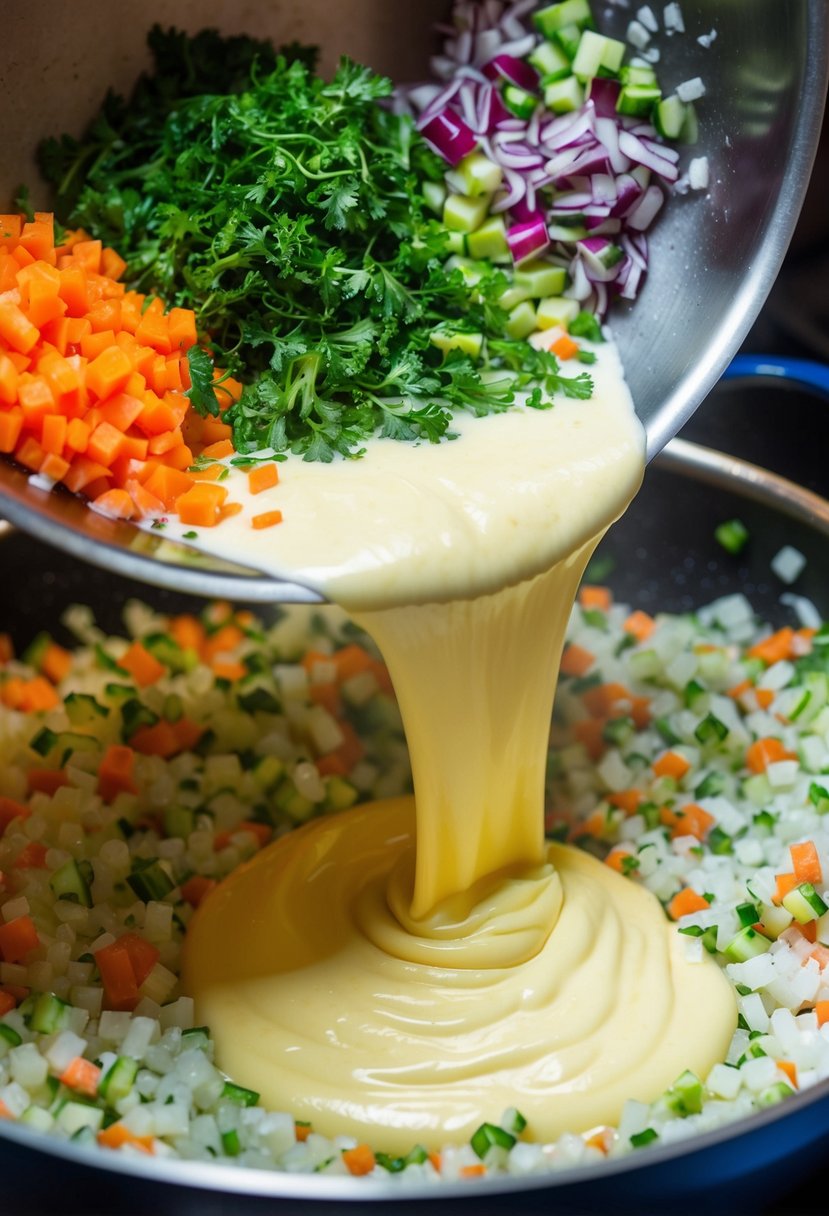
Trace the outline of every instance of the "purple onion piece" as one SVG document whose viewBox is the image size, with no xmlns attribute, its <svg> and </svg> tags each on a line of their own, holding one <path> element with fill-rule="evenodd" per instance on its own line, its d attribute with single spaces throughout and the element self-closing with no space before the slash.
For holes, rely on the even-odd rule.
<svg viewBox="0 0 829 1216">
<path fill-rule="evenodd" d="M 597 117 L 611 118 L 615 119 L 617 112 L 616 107 L 621 89 L 619 82 L 607 78 L 595 77 L 591 81 L 587 97 L 592 102 Z"/>
<path fill-rule="evenodd" d="M 539 83 L 539 75 L 527 61 L 502 53 L 495 56 L 483 69 L 484 73 L 491 81 L 500 77 L 509 83 L 528 92 L 532 93 L 537 90 Z"/>
<path fill-rule="evenodd" d="M 477 140 L 472 130 L 459 116 L 450 110 L 444 110 L 418 127 L 433 149 L 454 167 L 477 147 Z"/>
<path fill-rule="evenodd" d="M 515 264 L 518 265 L 529 258 L 537 256 L 549 247 L 550 242 L 543 214 L 537 212 L 532 219 L 511 226 L 507 231 L 507 241 Z"/>
</svg>

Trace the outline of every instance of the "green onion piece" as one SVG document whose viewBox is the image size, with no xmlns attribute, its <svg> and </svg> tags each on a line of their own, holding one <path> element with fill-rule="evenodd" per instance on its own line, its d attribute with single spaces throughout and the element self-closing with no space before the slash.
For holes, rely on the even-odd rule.
<svg viewBox="0 0 829 1216">
<path fill-rule="evenodd" d="M 241 1144 L 238 1133 L 236 1129 L 231 1129 L 221 1134 L 222 1144 L 225 1154 L 230 1157 L 235 1157 L 239 1155 L 241 1151 Z"/>
<path fill-rule="evenodd" d="M 658 1138 L 658 1134 L 653 1128 L 647 1128 L 641 1132 L 631 1135 L 630 1140 L 632 1147 L 636 1148 L 643 1147 L 651 1143 Z"/>
<path fill-rule="evenodd" d="M 256 1105 L 259 1101 L 260 1095 L 256 1092 L 237 1085 L 227 1080 L 221 1093 L 221 1097 L 242 1106 L 251 1107 Z"/>
<path fill-rule="evenodd" d="M 714 535 L 717 542 L 728 552 L 737 556 L 745 547 L 750 537 L 749 531 L 739 519 L 733 519 L 720 524 L 715 530 Z"/>
<path fill-rule="evenodd" d="M 509 1132 L 494 1124 L 484 1123 L 475 1131 L 470 1140 L 471 1146 L 480 1159 L 484 1159 L 491 1148 L 496 1147 L 508 1150 L 512 1148 L 516 1141 L 516 1137 Z"/>
<path fill-rule="evenodd" d="M 729 732 L 729 727 L 712 713 L 708 713 L 700 722 L 694 732 L 695 738 L 702 744 L 713 742 L 724 742 Z"/>
</svg>

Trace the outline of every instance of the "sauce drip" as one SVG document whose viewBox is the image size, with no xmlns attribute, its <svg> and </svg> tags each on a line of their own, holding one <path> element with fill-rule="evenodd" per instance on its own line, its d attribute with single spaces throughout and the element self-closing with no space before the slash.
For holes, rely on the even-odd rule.
<svg viewBox="0 0 829 1216">
<path fill-rule="evenodd" d="M 257 1090 L 271 1108 L 290 1110 L 326 1135 L 349 1131 L 393 1152 L 466 1139 L 483 1120 L 496 1121 L 508 1105 L 521 1108 L 535 1137 L 547 1139 L 618 1119 L 625 1099 L 654 1100 L 686 1067 L 704 1075 L 725 1053 L 737 1019 L 732 990 L 713 962 L 689 963 L 656 898 L 583 853 L 543 841 L 543 799 L 547 741 L 557 667 L 576 588 L 600 533 L 623 509 L 641 479 L 643 439 L 613 350 L 602 350 L 591 403 L 558 402 L 552 411 L 519 410 L 466 425 L 458 442 L 412 453 L 394 522 L 400 445 L 377 444 L 364 459 L 367 499 L 359 498 L 359 464 L 326 469 L 325 502 L 313 501 L 314 525 L 275 536 L 271 568 L 284 568 L 296 546 L 306 554 L 297 566 L 343 604 L 379 643 L 395 683 L 412 761 L 416 797 L 379 803 L 309 825 L 274 844 L 224 882 L 195 915 L 186 944 L 185 981 L 217 1042 L 219 1064 L 237 1081 Z M 332 539 L 333 528 L 343 558 L 326 579 Z M 375 538 L 377 516 L 385 521 L 382 545 Z"/>
</svg>

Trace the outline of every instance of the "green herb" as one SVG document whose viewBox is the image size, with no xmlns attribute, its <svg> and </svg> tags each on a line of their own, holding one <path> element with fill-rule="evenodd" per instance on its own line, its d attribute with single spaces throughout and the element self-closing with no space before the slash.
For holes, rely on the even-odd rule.
<svg viewBox="0 0 829 1216">
<path fill-rule="evenodd" d="M 192 540 L 198 538 L 198 532 L 191 530 L 182 534 L 184 539 Z"/>
<path fill-rule="evenodd" d="M 657 1139 L 659 1134 L 652 1128 L 647 1128 L 641 1132 L 631 1135 L 630 1142 L 633 1148 L 643 1147 Z"/>
<path fill-rule="evenodd" d="M 581 311 L 568 326 L 568 332 L 573 337 L 582 337 L 597 344 L 605 341 L 600 324 L 595 315 L 587 311 Z"/>
<path fill-rule="evenodd" d="M 738 518 L 721 523 L 715 530 L 714 535 L 718 543 L 728 552 L 737 556 L 745 547 L 749 539 L 750 534 L 745 525 Z"/>
<path fill-rule="evenodd" d="M 130 284 L 173 305 L 195 308 L 199 329 L 211 335 L 212 355 L 196 347 L 189 354 L 192 406 L 201 414 L 217 414 L 223 389 L 215 383 L 213 363 L 251 381 L 223 416 L 233 426 L 235 447 L 243 456 L 267 448 L 321 461 L 361 454 L 370 435 L 435 443 L 452 437 L 452 417 L 458 410 L 480 415 L 507 410 L 526 392 L 529 406 L 548 409 L 554 392 L 585 400 L 593 393 L 590 375 L 561 376 L 554 356 L 503 337 L 507 316 L 498 302 L 509 282 L 505 273 L 490 264 L 472 291 L 459 269 L 447 270 L 448 235 L 426 205 L 422 184 L 443 179 L 445 166 L 414 130 L 412 121 L 382 106 L 393 86 L 369 70 L 344 59 L 329 83 L 311 74 L 311 53 L 294 47 L 279 56 L 266 44 L 206 32 L 195 37 L 154 27 L 149 39 L 155 70 L 141 79 L 128 101 L 112 95 L 81 139 L 48 140 L 40 149 L 40 169 L 55 188 L 58 218 L 92 232 L 127 258 Z M 443 357 L 430 338 L 440 327 L 483 335 L 483 354 L 475 359 L 455 350 Z"/>
</svg>

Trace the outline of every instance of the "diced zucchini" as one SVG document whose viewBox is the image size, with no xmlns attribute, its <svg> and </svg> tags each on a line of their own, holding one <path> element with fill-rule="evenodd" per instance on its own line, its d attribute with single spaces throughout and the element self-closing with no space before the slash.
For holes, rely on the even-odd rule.
<svg viewBox="0 0 829 1216">
<path fill-rule="evenodd" d="M 546 38 L 550 38 L 555 33 L 565 26 L 571 24 L 577 25 L 583 28 L 593 25 L 593 15 L 590 7 L 589 0 L 562 0 L 537 11 L 532 17 L 536 27 Z"/>
<path fill-rule="evenodd" d="M 112 1105 L 126 1097 L 132 1090 L 139 1067 L 139 1061 L 128 1056 L 119 1056 L 104 1075 L 99 1084 L 99 1093 Z"/>
<path fill-rule="evenodd" d="M 457 167 L 456 171 L 460 176 L 464 183 L 466 195 L 470 197 L 491 196 L 500 187 L 503 177 L 502 168 L 481 152 L 475 152 L 464 158 Z"/>
<path fill-rule="evenodd" d="M 57 740 L 57 751 L 59 755 L 59 764 L 61 768 L 71 756 L 77 753 L 96 752 L 101 748 L 96 736 L 67 731 L 58 733 Z"/>
<path fill-rule="evenodd" d="M 625 65 L 620 71 L 620 78 L 623 85 L 649 85 L 656 86 L 658 82 L 656 71 L 652 66 L 642 63 Z"/>
<path fill-rule="evenodd" d="M 430 336 L 431 343 L 445 353 L 454 350 L 458 350 L 475 358 L 479 356 L 482 349 L 484 338 L 483 333 L 453 333 L 443 330 L 436 330 Z"/>
<path fill-rule="evenodd" d="M 168 634 L 158 633 L 145 636 L 142 640 L 142 645 L 160 662 L 174 672 L 185 672 L 193 670 L 199 664 L 199 657 L 196 651 L 192 649 L 184 649 L 175 642 Z"/>
<path fill-rule="evenodd" d="M 529 298 L 528 292 L 524 289 L 522 289 L 513 284 L 498 298 L 498 303 L 501 308 L 508 312 Z"/>
<path fill-rule="evenodd" d="M 506 235 L 506 226 L 502 215 L 490 216 L 479 228 L 468 234 L 467 241 L 469 253 L 473 259 L 487 259 L 492 262 L 511 262 L 511 256 Z"/>
<path fill-rule="evenodd" d="M 622 86 L 617 103 L 617 112 L 626 116 L 645 117 L 649 116 L 661 99 L 661 93 L 658 86 L 643 84 L 633 84 Z"/>
<path fill-rule="evenodd" d="M 309 819 L 315 812 L 316 804 L 299 793 L 292 781 L 286 778 L 274 793 L 274 802 L 277 809 L 296 822 L 303 822 Z"/>
<path fill-rule="evenodd" d="M 503 101 L 508 110 L 518 118 L 529 119 L 539 104 L 539 98 L 535 95 L 520 87 L 509 83 L 503 90 Z"/>
<path fill-rule="evenodd" d="M 486 217 L 489 206 L 489 199 L 485 197 L 472 198 L 461 194 L 450 194 L 446 199 L 443 212 L 443 221 L 448 230 L 467 234 L 480 227 Z"/>
<path fill-rule="evenodd" d="M 558 46 L 550 41 L 546 41 L 539 44 L 528 56 L 528 61 L 536 68 L 545 84 L 558 80 L 570 75 L 572 71 L 570 60 Z"/>
<path fill-rule="evenodd" d="M 728 960 L 735 963 L 744 962 L 751 958 L 768 951 L 772 943 L 764 936 L 748 925 L 739 932 L 725 948 L 723 953 Z"/>
<path fill-rule="evenodd" d="M 274 788 L 284 775 L 286 766 L 283 760 L 276 756 L 268 755 L 258 760 L 253 770 L 254 779 L 261 788 L 266 791 Z"/>
<path fill-rule="evenodd" d="M 109 708 L 100 704 L 92 695 L 72 692 L 65 697 L 64 704 L 70 723 L 76 727 L 92 726 L 99 724 L 101 718 L 109 716 Z"/>
<path fill-rule="evenodd" d="M 561 50 L 571 63 L 577 54 L 582 34 L 582 27 L 575 23 L 570 23 L 563 26 L 552 35 L 552 39 Z"/>
<path fill-rule="evenodd" d="M 698 142 L 699 134 L 698 121 L 695 106 L 691 103 L 685 103 L 686 108 L 685 113 L 685 119 L 681 130 L 679 134 L 679 142 L 685 145 L 694 145 Z"/>
<path fill-rule="evenodd" d="M 27 665 L 39 671 L 48 650 L 53 643 L 52 636 L 47 632 L 39 632 L 21 655 L 21 661 Z"/>
<path fill-rule="evenodd" d="M 52 1034 L 62 1026 L 68 1006 L 66 1002 L 51 993 L 41 993 L 33 998 L 33 1002 L 27 1020 L 30 1029 L 36 1032 L 44 1034 Z"/>
<path fill-rule="evenodd" d="M 425 201 L 428 208 L 437 215 L 441 215 L 447 195 L 447 190 L 444 182 L 425 181 L 422 186 L 422 193 Z"/>
<path fill-rule="evenodd" d="M 824 901 L 811 883 L 802 883 L 782 897 L 782 905 L 794 918 L 799 923 L 804 924 L 823 916 L 829 909 Z"/>
<path fill-rule="evenodd" d="M 578 314 L 579 306 L 577 301 L 562 297 L 549 297 L 540 301 L 537 311 L 538 329 L 545 330 L 560 325 L 566 326 Z"/>
<path fill-rule="evenodd" d="M 698 1077 L 691 1070 L 686 1070 L 675 1082 L 666 1096 L 669 1109 L 683 1117 L 700 1113 L 702 1107 L 703 1087 Z"/>
<path fill-rule="evenodd" d="M 459 231 L 447 230 L 447 248 L 453 255 L 465 256 L 467 252 L 466 234 Z"/>
<path fill-rule="evenodd" d="M 136 859 L 132 872 L 127 877 L 127 882 L 138 898 L 146 902 L 163 900 L 176 885 L 159 859 Z"/>
<path fill-rule="evenodd" d="M 351 783 L 339 776 L 332 776 L 326 780 L 326 808 L 335 811 L 347 809 L 355 804 L 359 797 L 359 792 Z"/>
<path fill-rule="evenodd" d="M 509 337 L 515 340 L 522 340 L 538 329 L 538 321 L 535 307 L 530 300 L 525 300 L 517 305 L 511 310 L 505 327 L 505 331 Z"/>
<path fill-rule="evenodd" d="M 56 1122 L 67 1134 L 74 1137 L 81 1129 L 87 1128 L 94 1133 L 100 1130 L 104 1119 L 104 1110 L 98 1107 L 77 1101 L 66 1101 L 60 1108 L 56 1115 Z"/>
<path fill-rule="evenodd" d="M 653 113 L 653 124 L 660 135 L 667 139 L 678 140 L 686 119 L 686 103 L 683 103 L 677 95 L 674 94 L 661 100 L 655 105 Z"/>
<path fill-rule="evenodd" d="M 562 267 L 541 261 L 527 261 L 514 274 L 514 286 L 524 291 L 527 298 L 534 299 L 541 299 L 549 297 L 559 297 L 567 285 L 567 271 Z"/>
<path fill-rule="evenodd" d="M 90 887 L 92 879 L 92 868 L 90 862 L 81 862 L 71 859 L 52 874 L 49 881 L 56 898 L 76 902 L 84 907 L 91 908 L 93 904 Z"/>
<path fill-rule="evenodd" d="M 545 106 L 554 113 L 566 113 L 575 111 L 583 105 L 585 97 L 584 87 L 575 76 L 570 76 L 554 81 L 545 86 L 544 97 Z"/>
<path fill-rule="evenodd" d="M 37 1105 L 33 1104 L 26 1109 L 20 1117 L 20 1122 L 29 1126 L 40 1132 L 47 1132 L 52 1129 L 54 1122 L 54 1118 L 49 1111 Z"/>
<path fill-rule="evenodd" d="M 175 837 L 186 840 L 195 829 L 195 810 L 191 808 L 174 804 L 164 809 L 164 830 L 167 837 Z"/>
<path fill-rule="evenodd" d="M 618 72 L 621 66 L 625 51 L 625 43 L 606 37 L 588 29 L 582 34 L 572 66 L 573 72 L 581 81 L 585 82 L 598 75 L 602 69 L 614 74 Z"/>
<path fill-rule="evenodd" d="M 500 1126 L 506 1131 L 516 1137 L 520 1135 L 526 1128 L 527 1124 L 526 1118 L 515 1107 L 510 1107 L 505 1110 L 500 1122 Z"/>
</svg>

